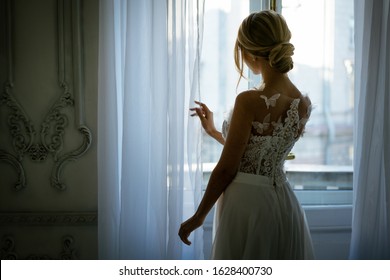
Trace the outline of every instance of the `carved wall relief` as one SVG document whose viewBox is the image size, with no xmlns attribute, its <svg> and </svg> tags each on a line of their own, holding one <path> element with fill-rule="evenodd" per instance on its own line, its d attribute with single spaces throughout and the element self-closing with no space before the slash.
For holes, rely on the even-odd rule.
<svg viewBox="0 0 390 280">
<path fill-rule="evenodd" d="M 5 74 L 2 83 L 2 89 L 0 97 L 0 108 L 3 112 L 2 116 L 6 115 L 6 120 L 8 131 L 1 131 L 0 137 L 11 137 L 12 147 L 0 147 L 0 160 L 12 166 L 16 171 L 18 176 L 13 188 L 18 191 L 26 187 L 28 183 L 24 166 L 24 161 L 26 157 L 35 162 L 42 162 L 51 159 L 53 164 L 50 182 L 52 186 L 60 190 L 66 190 L 65 182 L 61 176 L 63 168 L 68 162 L 79 159 L 90 147 L 92 138 L 90 129 L 85 125 L 83 66 L 83 42 L 81 18 L 81 12 L 82 6 L 79 0 L 66 1 L 62 0 L 57 0 L 57 21 L 58 87 L 59 97 L 48 109 L 43 120 L 33 120 L 40 124 L 35 126 L 33 121 L 15 94 L 14 65 L 14 57 L 19 54 L 14 52 L 14 19 L 13 15 L 14 9 L 14 1 L 8 0 L 0 0 L 0 19 L 2 27 L 1 32 L 1 41 L 5 42 L 0 49 L 1 60 L 5 62 L 2 67 Z M 77 147 L 70 150 L 64 149 L 65 134 L 69 124 L 69 113 L 73 111 L 77 129 L 81 140 Z"/>
<path fill-rule="evenodd" d="M 5 227 L 38 226 L 42 226 L 46 227 L 51 226 L 63 227 L 65 226 L 69 227 L 80 226 L 97 226 L 97 212 L 14 212 L 12 213 L 0 213 L 0 227 L 6 228 Z"/>
<path fill-rule="evenodd" d="M 56 212 L 26 212 L 0 213 L 0 259 L 60 259 L 64 260 L 69 259 L 90 258 L 94 255 L 93 252 L 85 250 L 97 243 L 97 235 L 90 235 L 97 226 L 98 217 L 97 212 L 66 212 L 58 211 Z"/>
<path fill-rule="evenodd" d="M 74 248 L 75 240 L 73 236 L 69 235 L 62 236 L 62 250 L 57 256 L 53 257 L 46 254 L 40 254 L 32 253 L 26 256 L 21 256 L 16 252 L 17 248 L 16 242 L 13 236 L 3 236 L 0 251 L 0 260 L 16 260 L 20 259 L 35 260 L 52 260 L 56 259 L 63 260 L 78 260 L 78 251 Z"/>
</svg>

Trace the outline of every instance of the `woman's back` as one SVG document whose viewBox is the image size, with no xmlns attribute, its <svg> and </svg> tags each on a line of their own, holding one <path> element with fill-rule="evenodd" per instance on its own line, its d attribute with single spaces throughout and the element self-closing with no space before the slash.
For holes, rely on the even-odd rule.
<svg viewBox="0 0 390 280">
<path fill-rule="evenodd" d="M 311 104 L 310 99 L 301 95 L 299 91 L 286 93 L 264 88 L 263 90 L 253 90 L 242 93 L 250 100 L 248 109 L 254 116 L 249 139 L 240 163 L 237 175 L 218 202 L 215 221 L 216 235 L 212 253 L 212 259 L 313 259 L 313 251 L 309 232 L 303 212 L 283 172 L 283 164 L 286 157 L 303 132 L 306 122 L 310 116 Z M 229 121 L 225 121 L 224 132 L 226 137 L 229 127 Z"/>
<path fill-rule="evenodd" d="M 295 143 L 303 133 L 305 125 L 310 116 L 311 108 L 311 103 L 309 98 L 301 95 L 295 87 L 291 90 L 285 89 L 286 93 L 277 91 L 271 88 L 265 87 L 259 90 L 253 90 L 245 92 L 246 98 L 250 99 L 251 107 L 247 109 L 252 111 L 255 119 L 252 123 L 251 134 L 245 151 L 240 163 L 239 171 L 252 174 L 263 175 L 278 180 L 284 180 L 283 165 L 285 159 Z M 223 133 L 226 138 L 229 126 L 229 119 L 224 123 Z"/>
</svg>

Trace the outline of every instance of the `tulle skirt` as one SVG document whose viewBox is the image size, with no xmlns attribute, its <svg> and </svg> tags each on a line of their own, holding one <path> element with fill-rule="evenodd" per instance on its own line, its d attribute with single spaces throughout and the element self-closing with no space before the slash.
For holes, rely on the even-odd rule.
<svg viewBox="0 0 390 280">
<path fill-rule="evenodd" d="M 314 258 L 312 243 L 304 212 L 299 203 L 287 180 L 283 183 L 275 186 L 270 178 L 264 176 L 244 173 L 239 172 L 218 201 L 214 221 L 215 234 L 211 259 L 310 259 Z"/>
</svg>

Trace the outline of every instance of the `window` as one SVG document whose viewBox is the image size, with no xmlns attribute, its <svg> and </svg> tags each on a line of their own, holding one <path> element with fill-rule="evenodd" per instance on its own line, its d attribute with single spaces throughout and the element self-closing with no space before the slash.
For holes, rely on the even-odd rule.
<svg viewBox="0 0 390 280">
<path fill-rule="evenodd" d="M 304 137 L 296 145 L 293 150 L 297 158 L 285 165 L 291 182 L 295 185 L 296 193 L 303 204 L 352 204 L 353 125 L 354 108 L 353 67 L 354 52 L 353 35 L 353 0 L 340 1 L 318 0 L 283 0 L 281 11 L 289 25 L 292 33 L 292 42 L 296 48 L 294 56 L 294 69 L 290 72 L 290 77 L 301 91 L 309 95 L 314 105 L 314 109 Z"/>
<path fill-rule="evenodd" d="M 286 171 L 302 204 L 310 205 L 329 204 L 352 204 L 353 123 L 354 107 L 353 68 L 354 64 L 353 23 L 353 0 L 340 1 L 332 0 L 282 0 L 279 9 L 286 19 L 292 33 L 292 42 L 295 46 L 294 69 L 288 74 L 301 91 L 309 95 L 314 105 L 314 109 L 304 137 L 298 142 L 292 151 L 296 159 L 286 162 Z M 215 125 L 221 127 L 225 115 L 233 105 L 236 93 L 259 84 L 259 80 L 250 77 L 249 81 L 242 80 L 236 91 L 238 75 L 235 69 L 233 57 L 233 49 L 237 31 L 242 19 L 246 17 L 251 10 L 258 10 L 266 5 L 268 1 L 242 0 L 214 0 L 206 1 L 201 68 L 201 89 L 203 100 L 214 111 Z M 222 148 L 215 140 L 205 135 L 203 145 L 203 156 L 205 176 L 205 183 L 211 170 L 219 158 Z"/>
<path fill-rule="evenodd" d="M 353 58 L 354 54 L 353 43 L 353 22 L 353 1 L 301 0 L 283 0 L 282 12 L 286 19 L 293 34 L 292 41 L 296 48 L 294 56 L 294 68 L 289 75 L 302 92 L 309 94 L 315 106 L 305 137 L 296 145 L 295 150 L 298 156 L 296 162 L 325 165 L 348 166 L 352 164 L 352 156 L 353 94 Z"/>
<path fill-rule="evenodd" d="M 205 102 L 214 113 L 216 127 L 221 127 L 226 114 L 234 103 L 235 97 L 238 92 L 248 89 L 248 85 L 243 80 L 236 91 L 238 76 L 235 69 L 233 53 L 237 32 L 243 18 L 248 15 L 250 7 L 250 0 L 205 0 L 204 27 L 201 60 L 201 94 Z M 204 139 L 202 159 L 207 164 L 206 167 L 218 160 L 222 149 L 221 145 L 209 137 L 205 136 Z"/>
</svg>

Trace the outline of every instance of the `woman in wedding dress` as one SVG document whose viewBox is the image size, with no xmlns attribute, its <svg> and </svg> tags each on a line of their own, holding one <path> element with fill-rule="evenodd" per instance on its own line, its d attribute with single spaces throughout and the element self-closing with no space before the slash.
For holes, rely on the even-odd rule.
<svg viewBox="0 0 390 280">
<path fill-rule="evenodd" d="M 240 93 L 236 98 L 234 107 L 230 117 L 225 121 L 221 133 L 214 127 L 213 114 L 205 104 L 196 102 L 200 106 L 192 109 L 199 118 L 205 131 L 224 146 L 220 159 L 212 173 L 204 196 L 195 214 L 181 225 L 178 235 L 185 244 L 190 245 L 188 238 L 191 232 L 202 225 L 206 216 L 217 201 L 215 222 L 216 232 L 212 250 L 212 259 L 313 259 L 312 244 L 304 213 L 284 173 L 283 166 L 285 160 L 295 143 L 303 134 L 305 125 L 310 116 L 311 102 L 307 96 L 303 96 L 290 80 L 286 73 L 293 68 L 292 58 L 294 47 L 290 42 L 291 34 L 283 17 L 277 13 L 270 10 L 251 14 L 243 21 L 239 29 L 234 52 L 235 64 L 242 78 L 244 62 L 253 73 L 262 75 L 263 83 L 259 88 Z"/>
</svg>

